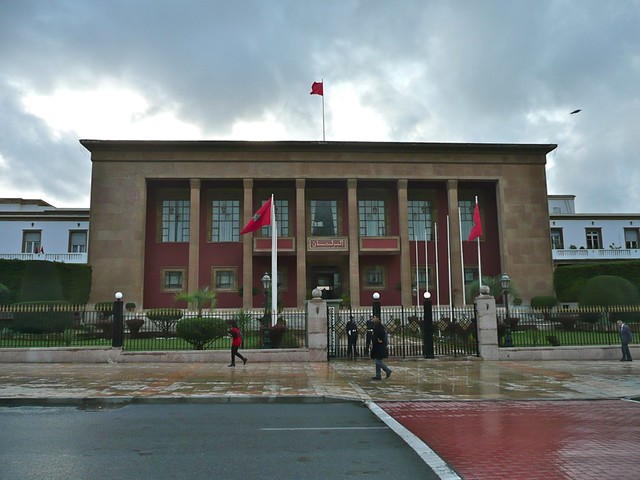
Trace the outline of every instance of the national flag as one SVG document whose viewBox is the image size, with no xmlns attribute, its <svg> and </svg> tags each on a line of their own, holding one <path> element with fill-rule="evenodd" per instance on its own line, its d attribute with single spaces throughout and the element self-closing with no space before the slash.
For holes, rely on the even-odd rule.
<svg viewBox="0 0 640 480">
<path fill-rule="evenodd" d="M 42 245 L 40 248 L 40 253 L 43 254 L 44 254 L 44 249 Z"/>
<path fill-rule="evenodd" d="M 468 241 L 472 241 L 479 237 L 483 234 L 478 204 L 476 203 L 474 212 L 473 217 L 473 226 L 469 234 Z"/>
<path fill-rule="evenodd" d="M 318 95 L 323 96 L 323 82 L 313 82 L 312 85 L 310 95 Z"/>
<path fill-rule="evenodd" d="M 243 234 L 255 231 L 264 226 L 271 224 L 271 218 L 272 198 L 268 199 L 253 216 L 249 222 L 245 226 L 239 234 Z"/>
</svg>

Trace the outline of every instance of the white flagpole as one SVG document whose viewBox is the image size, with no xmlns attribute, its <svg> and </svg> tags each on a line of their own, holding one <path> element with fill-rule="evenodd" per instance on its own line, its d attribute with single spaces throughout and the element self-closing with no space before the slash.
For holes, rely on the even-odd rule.
<svg viewBox="0 0 640 480">
<path fill-rule="evenodd" d="M 427 237 L 427 229 L 426 227 L 424 231 L 425 235 L 425 292 L 429 292 L 429 286 L 428 267 L 428 258 Z"/>
<path fill-rule="evenodd" d="M 451 274 L 451 263 L 450 240 L 450 219 L 448 214 L 447 217 L 447 244 L 448 266 L 448 282 L 449 304 L 451 313 L 450 317 L 450 321 L 453 321 L 453 306 Z"/>
<path fill-rule="evenodd" d="M 482 285 L 482 277 L 481 262 L 480 243 L 480 239 L 479 235 L 476 239 L 477 243 L 477 255 L 478 261 L 479 281 L 479 289 Z M 476 195 L 475 200 L 476 206 L 478 203 L 478 198 Z"/>
<path fill-rule="evenodd" d="M 436 295 L 438 307 L 440 307 L 440 290 L 439 263 L 438 254 L 439 250 L 438 235 L 437 222 L 434 226 L 434 230 L 435 252 L 435 258 L 436 280 Z"/>
<path fill-rule="evenodd" d="M 323 142 L 326 141 L 325 138 L 325 114 L 324 95 L 324 83 L 322 78 L 321 81 L 323 90 L 322 101 L 322 109 L 323 129 Z"/>
<path fill-rule="evenodd" d="M 420 295 L 419 276 L 419 267 L 418 250 L 418 246 L 417 233 L 415 227 L 414 229 L 415 252 L 416 264 L 416 307 L 419 308 Z"/>
<path fill-rule="evenodd" d="M 462 232 L 461 209 L 462 208 L 458 207 L 459 224 L 460 236 L 459 241 L 460 245 L 461 259 L 462 286 L 463 305 L 466 305 L 466 294 L 465 279 L 464 260 L 463 243 Z"/>
<path fill-rule="evenodd" d="M 277 228 L 275 212 L 275 200 L 272 193 L 271 200 L 271 215 L 272 237 L 272 249 L 271 268 L 272 274 L 271 297 L 271 304 L 272 310 L 271 323 L 272 327 L 277 320 L 277 301 L 278 287 L 277 280 L 278 276 L 277 263 Z"/>
</svg>

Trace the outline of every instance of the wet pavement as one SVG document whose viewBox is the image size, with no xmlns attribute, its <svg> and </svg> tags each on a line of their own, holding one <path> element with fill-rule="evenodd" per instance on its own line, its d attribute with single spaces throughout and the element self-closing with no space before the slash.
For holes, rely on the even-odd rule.
<svg viewBox="0 0 640 480">
<path fill-rule="evenodd" d="M 316 363 L 256 363 L 230 368 L 223 364 L 192 363 L 114 364 L 0 364 L 0 405 L 27 404 L 73 404 L 87 402 L 172 401 L 233 402 L 260 401 L 358 401 L 379 407 L 412 434 L 427 444 L 426 450 L 438 455 L 446 464 L 441 478 L 492 479 L 640 478 L 640 404 L 629 399 L 640 397 L 640 362 L 586 361 L 491 362 L 475 359 L 389 360 L 393 373 L 388 380 L 373 381 L 374 366 L 371 361 Z"/>
</svg>

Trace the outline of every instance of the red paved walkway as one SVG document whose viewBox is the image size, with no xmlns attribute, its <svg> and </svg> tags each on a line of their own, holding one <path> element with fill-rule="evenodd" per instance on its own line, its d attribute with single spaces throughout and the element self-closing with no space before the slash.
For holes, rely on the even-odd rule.
<svg viewBox="0 0 640 480">
<path fill-rule="evenodd" d="M 623 479 L 640 480 L 640 403 L 618 400 L 597 401 L 500 401 L 452 402 L 378 402 L 380 407 L 422 440 L 465 479 L 498 480 L 505 479 L 530 480 L 575 479 L 584 480 Z"/>
</svg>

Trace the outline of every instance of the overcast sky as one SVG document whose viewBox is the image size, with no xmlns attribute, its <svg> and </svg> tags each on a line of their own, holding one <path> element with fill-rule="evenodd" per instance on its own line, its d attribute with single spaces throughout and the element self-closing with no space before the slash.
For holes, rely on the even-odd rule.
<svg viewBox="0 0 640 480">
<path fill-rule="evenodd" d="M 324 80 L 326 141 L 557 143 L 559 148 L 547 156 L 548 193 L 575 195 L 578 212 L 640 212 L 640 0 L 313 0 L 0 0 L 0 197 L 40 198 L 58 207 L 89 207 L 91 156 L 77 141 L 83 139 L 322 140 L 322 97 L 309 95 L 312 82 Z"/>
</svg>

